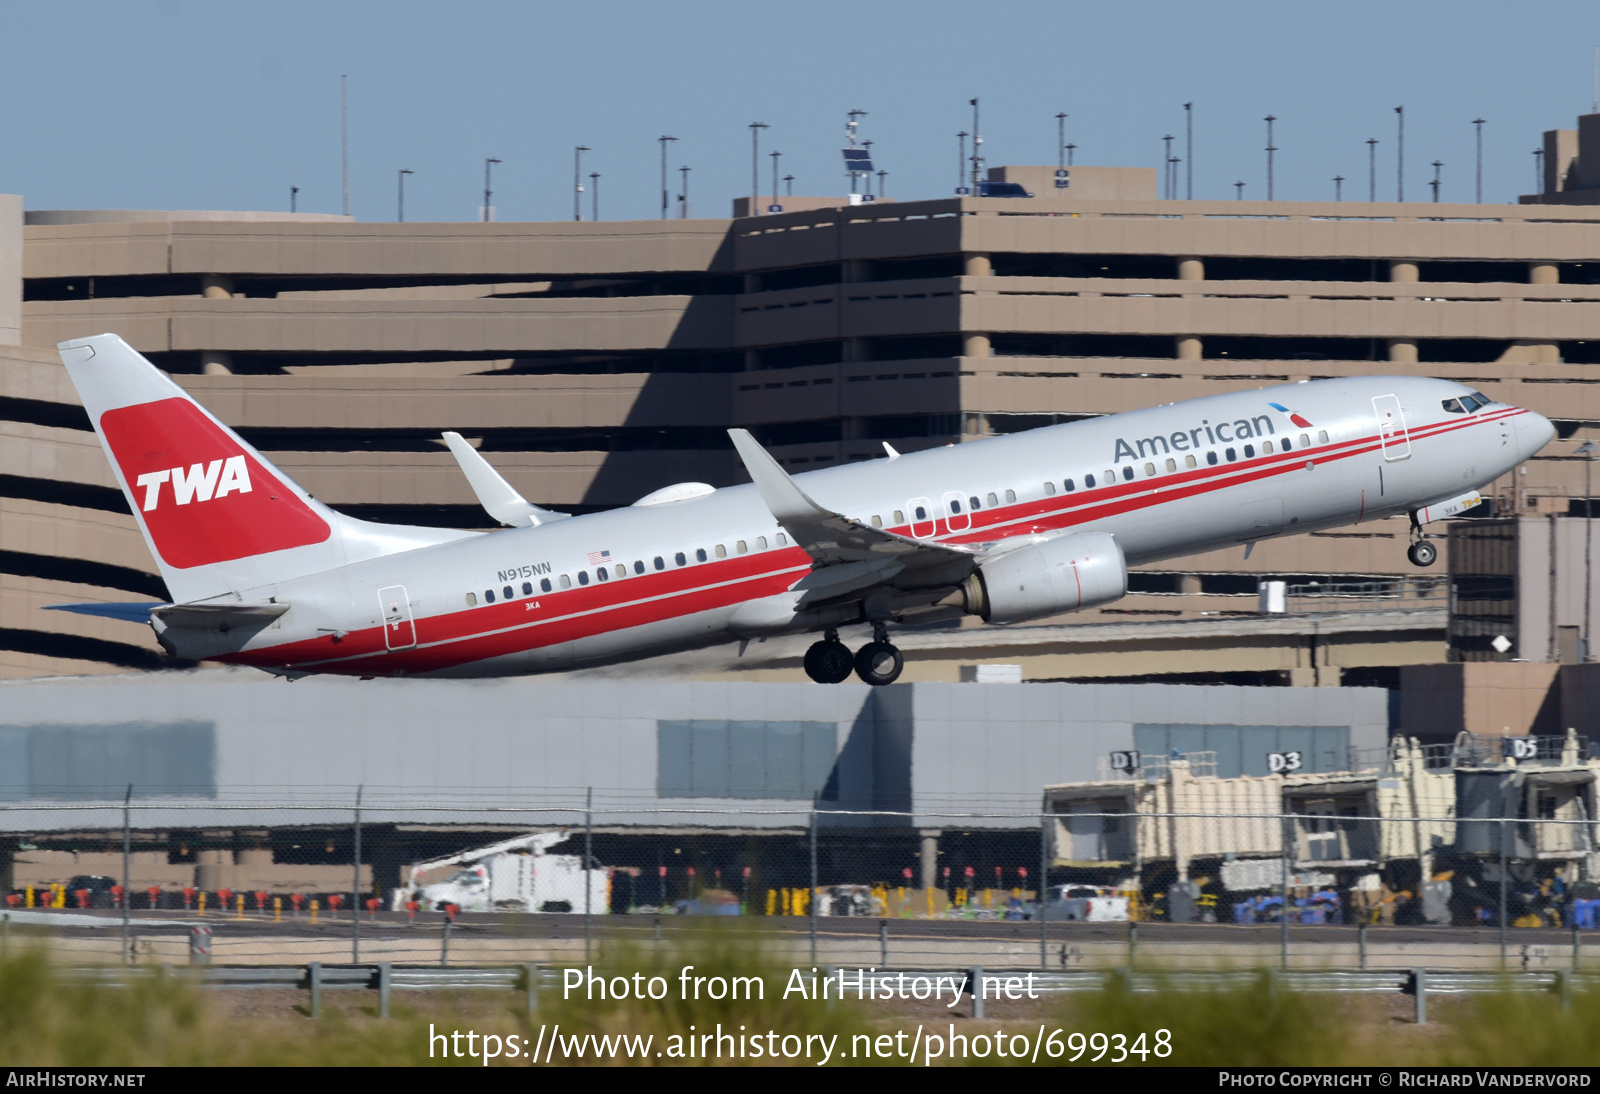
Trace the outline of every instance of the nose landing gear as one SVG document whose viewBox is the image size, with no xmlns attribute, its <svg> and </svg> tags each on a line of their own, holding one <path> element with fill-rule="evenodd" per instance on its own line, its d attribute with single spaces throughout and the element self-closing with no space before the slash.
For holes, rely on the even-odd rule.
<svg viewBox="0 0 1600 1094">
<path fill-rule="evenodd" d="M 1407 550 L 1407 558 L 1415 566 L 1424 568 L 1432 565 L 1437 559 L 1438 550 L 1422 531 L 1416 512 L 1410 514 L 1412 541 Z"/>
<path fill-rule="evenodd" d="M 863 682 L 876 686 L 888 685 L 898 679 L 904 669 L 904 657 L 900 650 L 889 641 L 886 624 L 875 622 L 873 641 L 864 645 L 852 656 L 847 646 L 840 642 L 836 631 L 826 631 L 823 639 L 810 646 L 804 656 L 804 668 L 809 678 L 820 683 L 842 683 L 853 671 Z"/>
</svg>

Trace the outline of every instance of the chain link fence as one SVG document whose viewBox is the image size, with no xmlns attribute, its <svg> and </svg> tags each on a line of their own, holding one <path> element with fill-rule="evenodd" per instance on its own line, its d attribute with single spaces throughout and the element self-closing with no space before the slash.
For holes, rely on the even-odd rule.
<svg viewBox="0 0 1600 1094">
<path fill-rule="evenodd" d="M 1106 782 L 1039 812 L 897 812 L 783 808 L 645 807 L 608 794 L 549 795 L 537 808 L 473 798 L 402 802 L 374 792 L 250 801 L 144 800 L 0 805 L 0 932 L 7 947 L 41 933 L 72 963 L 276 964 L 389 962 L 413 965 L 575 964 L 596 958 L 605 945 L 654 951 L 724 918 L 762 927 L 783 958 L 844 967 L 1046 969 L 1286 967 L 1337 969 L 1600 969 L 1585 952 L 1600 906 L 1600 854 L 1578 778 L 1499 771 L 1459 799 L 1467 815 L 1382 815 L 1392 797 L 1376 775 L 1369 799 L 1326 791 L 1282 798 L 1293 811 L 1177 810 L 1116 797 Z"/>
</svg>

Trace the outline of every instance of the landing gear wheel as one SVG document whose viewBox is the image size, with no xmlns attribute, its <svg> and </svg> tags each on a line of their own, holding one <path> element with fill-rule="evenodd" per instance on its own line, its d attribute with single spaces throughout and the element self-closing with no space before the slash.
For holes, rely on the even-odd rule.
<svg viewBox="0 0 1600 1094">
<path fill-rule="evenodd" d="M 891 684 L 900 676 L 904 666 L 904 657 L 897 647 L 885 641 L 875 641 L 865 645 L 856 653 L 854 661 L 855 670 L 860 679 L 871 685 L 880 686 Z"/>
<path fill-rule="evenodd" d="M 1411 544 L 1407 551 L 1407 557 L 1412 564 L 1419 567 L 1429 567 L 1436 561 L 1438 550 L 1429 540 L 1421 539 Z"/>
<path fill-rule="evenodd" d="M 835 639 L 819 641 L 810 646 L 804 656 L 804 669 L 809 678 L 818 683 L 837 684 L 848 678 L 854 667 L 854 661 L 848 647 Z"/>
</svg>

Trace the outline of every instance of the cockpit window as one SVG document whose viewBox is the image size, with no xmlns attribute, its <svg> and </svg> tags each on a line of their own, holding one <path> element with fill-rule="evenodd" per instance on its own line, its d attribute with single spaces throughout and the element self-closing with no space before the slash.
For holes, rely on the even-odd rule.
<svg viewBox="0 0 1600 1094">
<path fill-rule="evenodd" d="M 1451 398 L 1442 401 L 1442 407 L 1446 412 L 1456 414 L 1465 413 L 1467 408 L 1462 405 L 1462 400 L 1455 398 Z"/>
<path fill-rule="evenodd" d="M 1479 408 L 1484 407 L 1490 404 L 1492 400 L 1480 392 L 1474 391 L 1471 394 L 1477 401 Z"/>
</svg>

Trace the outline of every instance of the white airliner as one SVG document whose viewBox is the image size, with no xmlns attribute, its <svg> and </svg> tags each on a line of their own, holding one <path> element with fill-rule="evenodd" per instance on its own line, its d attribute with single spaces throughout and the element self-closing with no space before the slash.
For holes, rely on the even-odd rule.
<svg viewBox="0 0 1600 1094">
<path fill-rule="evenodd" d="M 629 507 L 574 518 L 530 505 L 457 434 L 443 435 L 482 505 L 509 530 L 483 533 L 367 523 L 332 511 L 306 493 L 115 334 L 64 342 L 58 347 L 175 603 L 59 607 L 148 623 L 173 656 L 249 665 L 277 674 L 486 677 L 554 671 L 779 634 L 822 632 L 803 660 L 813 681 L 891 684 L 904 667 L 889 626 L 969 613 L 1000 625 L 1114 602 L 1127 592 L 1127 566 L 1408 513 L 1412 520 L 1411 562 L 1426 567 L 1437 556 L 1422 527 L 1478 504 L 1478 489 L 1530 458 L 1555 436 L 1548 419 L 1444 380 L 1389 376 L 1326 380 L 1220 395 L 908 454 L 789 476 L 744 429 L 728 431 L 753 484 L 719 489 L 692 482 L 659 490 Z M 853 653 L 837 638 L 840 625 L 870 623 L 874 638 Z"/>
</svg>

